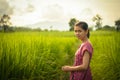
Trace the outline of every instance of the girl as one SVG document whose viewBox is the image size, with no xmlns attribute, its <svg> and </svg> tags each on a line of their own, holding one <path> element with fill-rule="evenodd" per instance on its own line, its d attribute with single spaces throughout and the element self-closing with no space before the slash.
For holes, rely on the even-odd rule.
<svg viewBox="0 0 120 80">
<path fill-rule="evenodd" d="M 74 30 L 76 37 L 82 41 L 81 45 L 80 46 L 76 52 L 75 54 L 75 58 L 74 65 L 72 66 L 64 66 L 63 65 L 62 70 L 66 72 L 71 72 L 70 79 L 71 80 L 92 80 L 92 77 L 90 67 L 90 61 L 92 57 L 93 49 L 93 48 L 88 38 L 89 38 L 90 34 L 88 28 L 88 24 L 85 22 L 80 22 L 78 23 L 74 26 Z"/>
</svg>

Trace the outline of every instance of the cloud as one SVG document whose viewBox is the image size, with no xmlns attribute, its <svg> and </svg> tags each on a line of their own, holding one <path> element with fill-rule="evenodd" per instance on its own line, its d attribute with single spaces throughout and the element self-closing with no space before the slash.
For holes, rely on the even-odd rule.
<svg viewBox="0 0 120 80">
<path fill-rule="evenodd" d="M 35 8 L 34 7 L 33 5 L 29 4 L 28 5 L 26 9 L 27 12 L 33 12 Z"/>
<path fill-rule="evenodd" d="M 8 0 L 9 5 L 13 8 L 13 15 L 21 15 L 19 16 L 26 14 L 26 13 L 30 13 L 34 11 L 35 9 L 32 3 L 26 0 Z"/>
<path fill-rule="evenodd" d="M 63 9 L 60 5 L 56 4 L 52 4 L 54 5 L 49 5 L 44 8 L 42 14 L 42 18 L 46 19 L 45 20 L 58 21 L 63 19 L 64 17 L 64 13 Z"/>
<path fill-rule="evenodd" d="M 93 14 L 93 13 L 91 9 L 90 8 L 86 8 L 82 10 L 80 14 L 81 18 L 83 16 L 85 18 L 89 18 L 94 15 Z"/>
<path fill-rule="evenodd" d="M 81 21 L 85 21 L 89 24 L 91 24 L 89 25 L 93 24 L 92 18 L 94 15 L 93 10 L 90 8 L 85 8 L 83 9 L 79 12 L 78 13 L 76 17 L 78 18 L 76 19 L 79 19 Z"/>
<path fill-rule="evenodd" d="M 13 14 L 13 7 L 12 9 L 6 0 L 0 0 L 0 15 L 6 14 L 11 15 L 9 14 Z"/>
<path fill-rule="evenodd" d="M 103 18 L 103 22 L 106 24 L 110 24 L 111 26 L 111 22 L 113 24 L 116 19 L 120 17 L 120 9 L 119 11 L 120 0 L 86 0 L 46 0 L 48 1 L 44 0 L 0 0 L 0 15 L 5 13 L 8 14 L 12 14 L 11 17 L 12 20 L 14 24 L 18 25 L 31 24 L 36 23 L 40 21 L 41 22 L 48 21 L 52 24 L 53 24 L 52 22 L 61 24 L 64 23 L 68 23 L 70 19 L 71 18 L 75 17 L 76 19 L 83 20 L 87 21 L 92 23 L 91 17 L 92 17 L 96 14 L 100 14 Z M 47 22 L 46 24 L 48 24 Z"/>
</svg>

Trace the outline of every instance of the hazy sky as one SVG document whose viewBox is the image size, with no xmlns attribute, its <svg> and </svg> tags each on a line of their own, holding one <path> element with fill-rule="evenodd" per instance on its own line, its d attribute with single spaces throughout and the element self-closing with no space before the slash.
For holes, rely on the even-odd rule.
<svg viewBox="0 0 120 80">
<path fill-rule="evenodd" d="M 81 21 L 86 21 L 89 25 L 93 25 L 92 17 L 97 14 L 99 14 L 103 19 L 103 25 L 107 25 L 106 24 L 113 26 L 114 25 L 114 21 L 120 18 L 120 10 L 119 8 L 120 4 L 120 0 L 0 0 L 0 15 L 5 14 L 3 13 L 10 14 L 11 16 L 11 20 L 14 26 L 15 25 L 23 26 L 25 25 L 34 24 L 40 22 L 41 24 L 40 26 L 48 28 L 48 26 L 53 26 L 54 29 L 54 25 L 56 29 L 68 29 L 68 23 L 71 18 L 75 18 L 80 20 Z"/>
</svg>

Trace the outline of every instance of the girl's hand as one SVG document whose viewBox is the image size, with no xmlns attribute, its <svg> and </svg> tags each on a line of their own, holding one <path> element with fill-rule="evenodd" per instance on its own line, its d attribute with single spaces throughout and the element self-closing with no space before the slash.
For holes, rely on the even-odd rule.
<svg viewBox="0 0 120 80">
<path fill-rule="evenodd" d="M 63 65 L 62 70 L 66 72 L 71 71 L 71 66 L 64 66 Z"/>
</svg>

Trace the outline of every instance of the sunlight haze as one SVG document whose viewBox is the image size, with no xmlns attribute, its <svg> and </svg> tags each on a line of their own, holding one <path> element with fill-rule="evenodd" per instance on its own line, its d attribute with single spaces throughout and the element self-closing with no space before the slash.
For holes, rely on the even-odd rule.
<svg viewBox="0 0 120 80">
<path fill-rule="evenodd" d="M 34 28 L 39 27 L 45 29 L 43 28 L 48 28 L 51 26 L 53 26 L 53 29 L 64 30 L 68 30 L 69 28 L 69 27 L 68 23 L 71 18 L 75 18 L 80 20 L 81 21 L 85 21 L 90 25 L 94 25 L 94 23 L 91 18 L 97 14 L 99 14 L 102 18 L 103 25 L 107 25 L 114 26 L 114 21 L 120 18 L 120 9 L 119 11 L 120 0 L 0 0 L 0 15 L 5 14 L 10 14 L 11 18 L 11 21 L 13 25 L 18 26 L 24 26 L 33 25 L 28 27 L 30 27 Z M 36 26 L 32 26 L 35 24 L 37 24 Z"/>
</svg>

